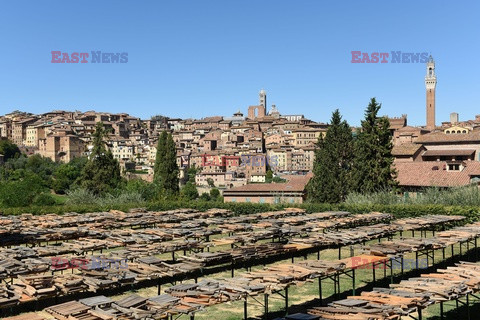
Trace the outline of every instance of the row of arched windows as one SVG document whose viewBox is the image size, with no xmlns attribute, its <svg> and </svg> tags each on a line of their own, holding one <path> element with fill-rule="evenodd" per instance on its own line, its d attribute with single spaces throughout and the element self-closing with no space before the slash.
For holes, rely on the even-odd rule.
<svg viewBox="0 0 480 320">
<path fill-rule="evenodd" d="M 446 130 L 445 133 L 448 134 L 456 134 L 454 133 L 460 134 L 464 134 L 468 133 L 467 130 L 463 129 L 465 130 Z"/>
</svg>

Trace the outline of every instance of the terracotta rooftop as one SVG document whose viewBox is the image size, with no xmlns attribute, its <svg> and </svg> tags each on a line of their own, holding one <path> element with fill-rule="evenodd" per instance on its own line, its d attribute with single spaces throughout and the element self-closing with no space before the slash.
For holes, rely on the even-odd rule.
<svg viewBox="0 0 480 320">
<path fill-rule="evenodd" d="M 224 191 L 224 195 L 227 195 L 231 193 L 242 192 L 303 192 L 306 185 L 312 176 L 311 173 L 307 175 L 301 175 L 281 176 L 289 181 L 285 183 L 269 183 L 253 184 L 249 184 L 229 189 Z"/>
<path fill-rule="evenodd" d="M 421 147 L 422 149 L 422 145 L 412 143 L 408 143 L 408 144 L 397 145 L 393 147 L 392 151 L 392 155 L 395 156 L 413 156 Z"/>
<path fill-rule="evenodd" d="M 423 162 L 396 162 L 395 167 L 398 173 L 397 178 L 400 186 L 412 186 L 423 187 L 434 186 L 443 187 L 464 186 L 470 184 L 472 176 L 480 176 L 480 162 L 472 161 L 468 161 L 464 162 L 465 166 L 463 170 L 459 171 L 447 171 L 447 162 L 441 161 L 427 161 Z"/>
<path fill-rule="evenodd" d="M 305 186 L 299 184 L 279 183 L 269 183 L 263 184 L 249 184 L 229 189 L 224 191 L 225 195 L 232 193 L 241 192 L 303 192 Z"/>
<path fill-rule="evenodd" d="M 469 133 L 463 134 L 446 134 L 442 132 L 435 132 L 423 135 L 418 138 L 416 142 L 419 143 L 441 143 L 464 142 L 480 142 L 480 131 L 474 131 Z"/>
<path fill-rule="evenodd" d="M 407 126 L 397 129 L 397 132 L 418 132 L 429 133 L 430 131 L 424 128 L 418 127 Z"/>
</svg>

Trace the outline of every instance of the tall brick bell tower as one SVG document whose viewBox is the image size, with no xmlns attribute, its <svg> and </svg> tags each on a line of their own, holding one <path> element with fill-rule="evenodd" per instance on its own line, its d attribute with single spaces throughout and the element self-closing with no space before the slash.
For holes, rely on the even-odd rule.
<svg viewBox="0 0 480 320">
<path fill-rule="evenodd" d="M 426 95 L 426 128 L 433 131 L 435 128 L 435 90 L 437 81 L 435 73 L 435 63 L 431 55 L 430 55 L 429 59 L 427 63 L 427 72 L 425 77 Z"/>
</svg>

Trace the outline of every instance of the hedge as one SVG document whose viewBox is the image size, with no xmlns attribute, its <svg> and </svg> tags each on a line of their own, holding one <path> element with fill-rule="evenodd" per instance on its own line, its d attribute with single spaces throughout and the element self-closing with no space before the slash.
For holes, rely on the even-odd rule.
<svg viewBox="0 0 480 320">
<path fill-rule="evenodd" d="M 478 221 L 480 216 L 480 206 L 456 206 L 434 205 L 410 204 L 394 204 L 390 205 L 372 204 L 361 204 L 357 205 L 347 204 L 306 203 L 297 205 L 288 204 L 272 204 L 238 203 L 226 203 L 211 201 L 183 201 L 175 200 L 173 201 L 163 201 L 147 203 L 135 203 L 124 205 L 110 205 L 106 206 L 90 205 L 67 205 L 45 206 L 35 206 L 20 208 L 10 208 L 0 209 L 4 215 L 17 215 L 23 213 L 41 214 L 52 213 L 61 214 L 67 212 L 75 212 L 79 213 L 96 212 L 115 210 L 127 211 L 133 208 L 143 207 L 148 210 L 157 211 L 171 210 L 181 208 L 190 208 L 204 211 L 213 208 L 220 208 L 230 210 L 239 215 L 269 211 L 280 210 L 287 207 L 295 207 L 305 209 L 308 213 L 328 211 L 347 211 L 353 213 L 365 213 L 374 211 L 390 213 L 396 218 L 413 217 L 431 214 L 462 215 L 467 217 L 467 222 L 471 222 Z"/>
</svg>

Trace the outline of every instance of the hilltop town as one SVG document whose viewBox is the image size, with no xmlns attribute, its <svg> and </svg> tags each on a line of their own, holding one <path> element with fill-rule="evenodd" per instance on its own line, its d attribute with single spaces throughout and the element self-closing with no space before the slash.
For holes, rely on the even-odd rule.
<svg viewBox="0 0 480 320">
<path fill-rule="evenodd" d="M 274 105 L 268 107 L 266 90 L 260 90 L 258 104 L 249 106 L 246 114 L 239 110 L 231 116 L 213 116 L 200 119 L 184 119 L 155 116 L 148 120 L 143 120 L 125 113 L 116 114 L 91 111 L 53 111 L 38 115 L 16 111 L 0 117 L 0 137 L 14 142 L 27 154 L 38 154 L 57 162 L 68 162 L 77 157 L 88 156 L 92 146 L 92 136 L 97 122 L 102 122 L 108 133 L 107 145 L 120 164 L 124 175 L 152 181 L 157 139 L 163 130 L 171 131 L 177 148 L 177 163 L 180 170 L 180 177 L 184 177 L 190 167 L 200 168 L 195 177 L 195 184 L 200 187 L 216 187 L 228 191 L 225 201 L 262 201 L 261 193 L 278 187 L 278 192 L 290 192 L 294 202 L 301 202 L 304 189 L 314 165 L 316 143 L 328 128 L 328 124 L 307 119 L 303 114 L 283 115 Z M 430 57 L 425 78 L 426 92 L 426 126 L 420 127 L 407 126 L 407 115 L 389 118 L 394 147 L 392 151 L 398 176 L 399 186 L 410 192 L 428 186 L 446 187 L 467 185 L 480 178 L 480 164 L 478 155 L 480 144 L 480 114 L 474 120 L 460 121 L 457 113 L 452 113 L 449 122 L 435 124 L 435 98 L 436 78 L 434 61 Z M 257 183 L 265 183 L 268 170 L 275 176 L 281 176 L 298 183 L 270 186 L 262 186 Z"/>
<path fill-rule="evenodd" d="M 197 185 L 207 184 L 207 180 L 213 179 L 215 186 L 228 188 L 245 184 L 249 182 L 265 182 L 265 175 L 268 167 L 275 173 L 286 173 L 305 174 L 312 170 L 315 145 L 320 135 L 326 131 L 327 125 L 307 119 L 302 115 L 282 115 L 273 104 L 267 114 L 266 93 L 263 89 L 259 95 L 259 104 L 248 108 L 247 116 L 240 111 L 228 117 L 216 116 L 199 119 L 177 119 L 159 116 L 144 120 L 125 113 L 115 114 L 90 111 L 86 112 L 54 111 L 39 115 L 35 115 L 17 111 L 7 114 L 0 118 L 0 136 L 9 139 L 19 146 L 28 154 L 39 154 L 55 161 L 68 162 L 74 158 L 82 156 L 88 156 L 96 123 L 101 121 L 109 133 L 107 144 L 126 174 L 137 172 L 144 179 L 151 179 L 155 162 L 156 146 L 159 134 L 165 130 L 172 131 L 177 147 L 177 162 L 182 174 L 192 165 L 202 169 L 196 180 Z"/>
</svg>

